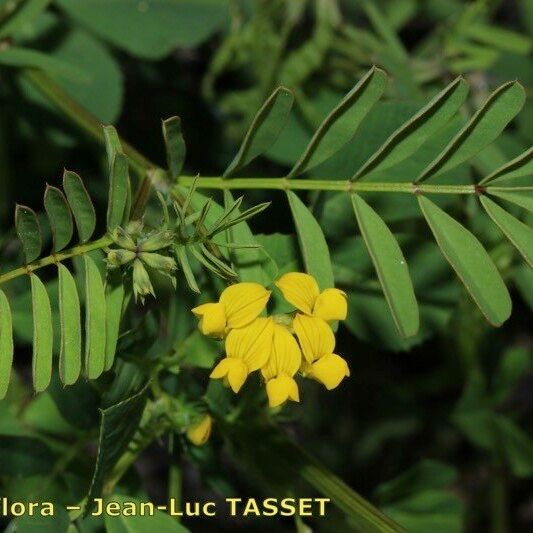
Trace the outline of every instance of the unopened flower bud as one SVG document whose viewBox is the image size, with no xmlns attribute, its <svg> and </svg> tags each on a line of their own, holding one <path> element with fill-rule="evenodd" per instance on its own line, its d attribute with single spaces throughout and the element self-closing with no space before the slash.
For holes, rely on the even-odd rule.
<svg viewBox="0 0 533 533">
<path fill-rule="evenodd" d="M 145 264 L 151 268 L 162 271 L 166 273 L 170 273 L 174 271 L 177 267 L 176 263 L 174 259 L 170 257 L 155 253 L 145 252 L 140 252 L 139 257 Z"/>
<path fill-rule="evenodd" d="M 112 231 L 111 236 L 112 240 L 121 248 L 132 251 L 135 251 L 136 246 L 134 241 L 130 235 L 130 234 L 120 227 L 117 227 Z"/>
<path fill-rule="evenodd" d="M 144 302 L 144 298 L 150 294 L 155 297 L 155 293 L 148 274 L 142 263 L 140 259 L 135 259 L 133 263 L 133 289 L 136 302 L 139 298 L 143 304 Z"/>
<path fill-rule="evenodd" d="M 144 225 L 142 221 L 143 220 L 133 220 L 135 221 L 130 221 L 126 226 L 126 232 L 133 238 L 137 238 L 141 233 L 143 229 Z"/>
<path fill-rule="evenodd" d="M 210 415 L 206 414 L 195 423 L 189 427 L 186 434 L 189 441 L 196 446 L 200 446 L 206 443 L 210 436 L 212 429 L 212 419 Z"/>
<path fill-rule="evenodd" d="M 140 240 L 138 244 L 139 246 L 139 250 L 145 252 L 152 252 L 160 250 L 171 245 L 173 242 L 174 235 L 172 231 L 168 230 L 161 230 L 163 231 L 158 231 L 147 236 Z"/>
<path fill-rule="evenodd" d="M 121 249 L 117 250 L 110 250 L 107 255 L 107 262 L 110 267 L 118 267 L 126 264 L 135 259 L 136 253 L 128 250 Z"/>
</svg>

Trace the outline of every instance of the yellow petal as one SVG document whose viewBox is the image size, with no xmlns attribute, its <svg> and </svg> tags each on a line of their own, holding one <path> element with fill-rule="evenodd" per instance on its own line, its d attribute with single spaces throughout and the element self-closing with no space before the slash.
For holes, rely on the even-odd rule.
<svg viewBox="0 0 533 533">
<path fill-rule="evenodd" d="M 307 361 L 311 363 L 321 357 L 332 353 L 335 346 L 335 338 L 331 329 L 325 321 L 320 318 L 297 314 L 294 320 L 293 325 L 294 329 L 299 341 L 303 354 Z"/>
<path fill-rule="evenodd" d="M 313 315 L 326 321 L 345 320 L 347 315 L 347 297 L 345 292 L 334 288 L 326 289 L 318 296 L 313 309 Z"/>
<path fill-rule="evenodd" d="M 278 324 L 274 324 L 273 331 L 273 341 L 271 353 L 267 363 L 262 369 L 262 374 L 267 380 L 283 374 L 291 377 L 295 375 L 299 368 L 301 363 L 301 352 L 296 340 L 290 332 L 284 327 Z"/>
<path fill-rule="evenodd" d="M 282 404 L 290 398 L 292 400 L 298 402 L 299 398 L 298 388 L 294 379 L 284 374 L 283 374 L 268 381 L 266 387 L 270 407 L 276 407 Z"/>
<path fill-rule="evenodd" d="M 225 347 L 227 355 L 232 358 L 236 358 L 245 362 L 249 372 L 255 371 L 264 366 L 267 362 L 272 348 L 273 337 L 273 322 L 271 318 L 258 318 L 249 325 L 245 327 L 231 330 L 226 339 Z"/>
<path fill-rule="evenodd" d="M 225 289 L 221 295 L 219 301 L 224 307 L 227 319 L 227 328 L 241 328 L 251 323 L 265 308 L 271 293 L 258 283 L 243 282 L 235 284 Z"/>
<path fill-rule="evenodd" d="M 333 389 L 339 385 L 343 379 L 345 377 L 350 375 L 349 367 L 344 359 L 335 354 L 330 354 L 322 357 L 312 365 L 312 369 L 309 376 L 315 379 L 324 385 L 329 390 Z"/>
<path fill-rule="evenodd" d="M 226 357 L 220 361 L 210 374 L 210 378 L 215 379 L 220 379 L 225 378 L 234 392 L 237 393 L 245 382 L 249 372 L 248 368 L 244 361 L 240 359 L 230 357 Z"/>
<path fill-rule="evenodd" d="M 198 421 L 187 429 L 187 433 L 186 433 L 188 440 L 198 447 L 206 443 L 211 433 L 212 427 L 212 419 L 210 415 L 206 414 Z"/>
<path fill-rule="evenodd" d="M 215 336 L 223 336 L 226 325 L 226 317 L 223 306 L 219 303 L 206 303 L 192 309 L 192 313 L 200 319 L 198 326 L 200 330 L 204 335 Z"/>
<path fill-rule="evenodd" d="M 296 308 L 302 312 L 309 315 L 312 314 L 313 309 L 316 300 L 319 295 L 319 288 L 315 279 L 311 276 L 304 273 L 292 272 L 284 275 L 278 279 L 275 283 L 282 293 L 284 298 Z"/>
</svg>

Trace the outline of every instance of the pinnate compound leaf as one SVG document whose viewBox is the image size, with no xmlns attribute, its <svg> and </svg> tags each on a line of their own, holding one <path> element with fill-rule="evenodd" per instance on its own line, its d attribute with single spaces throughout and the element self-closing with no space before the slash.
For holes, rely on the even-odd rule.
<svg viewBox="0 0 533 533">
<path fill-rule="evenodd" d="M 384 71 L 378 68 L 374 67 L 365 75 L 327 116 L 313 136 L 300 158 L 289 173 L 287 177 L 294 177 L 319 164 L 334 154 L 352 139 L 362 121 L 373 106 L 380 98 L 386 87 L 388 78 Z"/>
<path fill-rule="evenodd" d="M 80 374 L 81 368 L 81 318 L 79 298 L 76 283 L 68 268 L 62 264 L 58 264 L 59 298 L 59 306 L 61 337 L 61 344 L 59 360 L 59 375 L 63 384 L 67 385 L 71 385 L 76 382 Z"/>
<path fill-rule="evenodd" d="M 306 272 L 311 275 L 316 279 L 321 290 L 334 286 L 334 278 L 328 246 L 322 230 L 316 219 L 306 206 L 293 191 L 287 191 L 287 196 L 294 221 L 297 233 L 303 260 Z"/>
<path fill-rule="evenodd" d="M 456 113 L 464 102 L 468 93 L 468 85 L 463 78 L 457 78 L 411 118 L 396 130 L 360 169 L 352 179 L 357 179 L 372 172 L 386 169 L 404 160 L 412 154 L 429 138 L 447 123 Z"/>
<path fill-rule="evenodd" d="M 396 239 L 387 226 L 375 211 L 358 195 L 352 193 L 352 203 L 358 225 L 371 257 L 386 299 L 399 333 L 404 337 L 410 337 L 416 334 L 419 328 L 419 310 L 411 279 L 406 261 Z"/>
<path fill-rule="evenodd" d="M 529 265 L 533 268 L 533 230 L 528 226 L 510 214 L 493 201 L 486 196 L 481 196 L 480 200 L 485 210 L 490 217 L 522 255 Z"/>
<path fill-rule="evenodd" d="M 125 452 L 139 425 L 146 403 L 146 386 L 141 391 L 111 406 L 101 410 L 101 419 L 97 461 L 87 500 L 88 503 L 84 513 L 88 513 L 93 504 L 93 500 L 101 495 L 105 480 L 121 456 Z"/>
<path fill-rule="evenodd" d="M 186 145 L 182 134 L 181 119 L 177 115 L 163 121 L 162 126 L 167 158 L 167 164 L 170 176 L 175 181 L 180 175 L 182 171 L 186 155 Z"/>
<path fill-rule="evenodd" d="M 152 533 L 154 530 L 160 533 L 188 533 L 189 529 L 164 512 L 156 510 L 153 515 L 144 515 L 130 516 L 122 514 L 118 516 L 105 515 L 105 524 L 107 533 L 127 533 L 131 532 L 142 533 Z M 142 502 L 129 496 L 113 495 L 106 500 L 107 503 L 112 502 L 117 502 L 121 507 L 127 503 L 132 502 L 136 505 L 142 505 Z"/>
<path fill-rule="evenodd" d="M 124 285 L 120 271 L 108 271 L 105 290 L 106 298 L 106 337 L 105 360 L 105 371 L 109 370 L 113 366 L 120 330 L 120 325 L 124 303 L 125 295 Z"/>
<path fill-rule="evenodd" d="M 7 392 L 9 385 L 13 359 L 14 347 L 13 340 L 12 317 L 11 310 L 6 295 L 0 289 L 0 399 L 4 398 Z"/>
<path fill-rule="evenodd" d="M 71 212 L 63 192 L 59 189 L 48 184 L 44 196 L 44 204 L 49 220 L 53 238 L 53 251 L 57 252 L 65 248 L 72 239 L 73 231 L 73 222 Z"/>
<path fill-rule="evenodd" d="M 86 307 L 85 316 L 85 366 L 86 374 L 89 379 L 95 379 L 99 377 L 105 369 L 106 349 L 106 307 L 104 287 L 101 275 L 97 266 L 93 259 L 89 255 L 84 255 L 85 275 L 85 303 Z"/>
<path fill-rule="evenodd" d="M 32 360 L 33 378 L 33 384 L 36 392 L 40 392 L 46 389 L 50 383 L 52 368 L 53 327 L 50 301 L 45 287 L 41 280 L 34 274 L 30 274 L 31 286 L 33 317 L 33 356 Z"/>
<path fill-rule="evenodd" d="M 96 225 L 96 217 L 94 207 L 85 187 L 79 175 L 70 171 L 65 171 L 63 177 L 63 187 L 77 226 L 79 237 L 82 243 L 87 241 L 92 235 Z"/>
<path fill-rule="evenodd" d="M 15 220 L 17 234 L 22 244 L 25 257 L 26 263 L 30 263 L 39 257 L 42 247 L 42 238 L 39 223 L 36 214 L 31 208 L 20 205 L 16 205 Z"/>
<path fill-rule="evenodd" d="M 418 199 L 421 210 L 442 252 L 459 277 L 481 311 L 491 324 L 499 326 L 509 318 L 511 312 L 512 302 L 508 291 L 497 269 L 489 255 L 475 236 L 427 198 L 419 195 Z"/>
<path fill-rule="evenodd" d="M 522 192 L 506 191 L 505 192 L 493 190 L 492 188 L 488 187 L 487 189 L 487 193 L 500 198 L 504 200 L 515 204 L 533 213 L 533 192 L 529 192 L 523 191 Z"/>
<path fill-rule="evenodd" d="M 293 93 L 284 87 L 278 87 L 266 101 L 255 116 L 249 128 L 237 154 L 224 173 L 226 177 L 236 172 L 269 149 L 274 143 L 283 129 L 289 116 L 290 111 L 292 107 L 294 99 Z"/>
<path fill-rule="evenodd" d="M 420 175 L 416 181 L 420 182 L 452 169 L 472 157 L 496 139 L 507 125 L 518 113 L 524 104 L 525 100 L 525 92 L 522 86 L 517 82 L 509 82 L 496 89 L 487 99 L 483 105 L 472 117 L 450 142 L 444 150 Z"/>
<path fill-rule="evenodd" d="M 526 151 L 507 163 L 503 165 L 487 176 L 480 181 L 480 185 L 496 181 L 502 181 L 525 176 L 528 175 L 533 175 L 533 146 Z"/>
</svg>

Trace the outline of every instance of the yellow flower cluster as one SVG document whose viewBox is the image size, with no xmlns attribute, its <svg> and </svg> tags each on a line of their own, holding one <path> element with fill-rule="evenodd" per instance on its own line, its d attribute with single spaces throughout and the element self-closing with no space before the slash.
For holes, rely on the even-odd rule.
<svg viewBox="0 0 533 533">
<path fill-rule="evenodd" d="M 285 299 L 296 308 L 296 312 L 290 315 L 264 317 L 260 316 L 265 309 L 271 294 L 265 287 L 256 283 L 245 282 L 232 285 L 223 291 L 218 302 L 202 304 L 191 311 L 199 318 L 199 328 L 203 334 L 224 339 L 226 355 L 215 367 L 209 377 L 224 380 L 237 394 L 250 373 L 259 370 L 264 378 L 270 406 L 275 408 L 288 400 L 299 401 L 299 389 L 294 377 L 299 371 L 303 376 L 317 380 L 329 390 L 337 387 L 350 372 L 345 360 L 334 353 L 335 337 L 329 323 L 345 319 L 347 314 L 347 301 L 345 292 L 334 288 L 327 289 L 321 292 L 315 279 L 309 274 L 294 272 L 283 275 L 275 283 Z"/>
</svg>

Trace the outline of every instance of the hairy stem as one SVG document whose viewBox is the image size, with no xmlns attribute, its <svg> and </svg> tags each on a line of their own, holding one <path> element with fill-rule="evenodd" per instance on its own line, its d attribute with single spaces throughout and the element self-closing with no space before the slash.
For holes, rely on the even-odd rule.
<svg viewBox="0 0 533 533">
<path fill-rule="evenodd" d="M 10 271 L 0 276 L 0 284 L 4 283 L 20 276 L 29 274 L 39 269 L 50 265 L 59 263 L 73 257 L 81 255 L 90 251 L 103 248 L 110 245 L 113 241 L 108 235 L 94 241 L 82 245 L 78 245 L 61 252 L 55 253 L 37 260 L 31 263 Z"/>
</svg>

